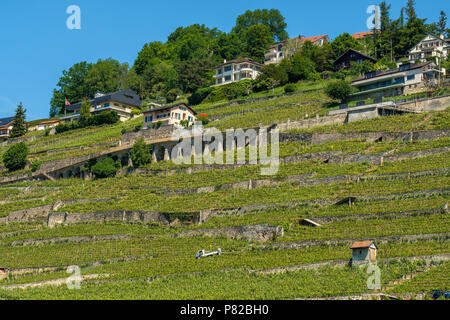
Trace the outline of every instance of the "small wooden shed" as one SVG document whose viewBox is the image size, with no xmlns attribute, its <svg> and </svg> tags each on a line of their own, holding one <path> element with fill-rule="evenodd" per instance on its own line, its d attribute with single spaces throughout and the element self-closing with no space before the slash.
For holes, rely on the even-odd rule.
<svg viewBox="0 0 450 320">
<path fill-rule="evenodd" d="M 377 251 L 378 249 L 374 241 L 366 241 L 362 242 L 355 242 L 351 248 L 353 250 L 352 261 L 353 262 L 359 262 L 363 261 L 370 262 L 375 262 L 376 260 Z"/>
</svg>

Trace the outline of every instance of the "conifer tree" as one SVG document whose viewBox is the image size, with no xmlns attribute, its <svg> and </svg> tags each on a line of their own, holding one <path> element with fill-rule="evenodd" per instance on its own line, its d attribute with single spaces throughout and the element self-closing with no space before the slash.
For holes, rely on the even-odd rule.
<svg viewBox="0 0 450 320">
<path fill-rule="evenodd" d="M 26 115 L 26 108 L 25 110 L 21 101 L 16 110 L 16 113 L 14 119 L 13 127 L 11 131 L 10 138 L 15 138 L 20 137 L 26 134 L 28 130 L 26 120 L 25 121 Z"/>
</svg>

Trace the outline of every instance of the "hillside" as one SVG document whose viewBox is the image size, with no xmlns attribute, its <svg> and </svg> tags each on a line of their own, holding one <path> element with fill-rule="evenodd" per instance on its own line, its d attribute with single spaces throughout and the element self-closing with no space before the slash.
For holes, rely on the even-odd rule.
<svg viewBox="0 0 450 320">
<path fill-rule="evenodd" d="M 25 179 L 0 185 L 0 272 L 4 267 L 8 275 L 0 281 L 0 299 L 296 299 L 346 297 L 382 293 L 404 298 L 429 298 L 432 289 L 449 290 L 450 222 L 446 205 L 449 201 L 450 118 L 448 110 L 382 117 L 345 124 L 286 130 L 280 133 L 280 168 L 275 176 L 260 176 L 261 165 L 176 165 L 170 162 L 158 162 L 136 170 L 124 167 L 115 178 L 92 180 L 79 179 L 33 180 Z M 225 130 L 231 128 L 250 128 L 303 120 L 323 116 L 336 107 L 320 88 L 264 100 L 228 103 L 201 104 L 194 109 L 200 113 L 206 113 L 212 121 L 207 126 Z M 44 163 L 98 153 L 120 145 L 123 130 L 132 131 L 143 119 L 139 117 L 122 124 L 73 130 L 59 135 L 29 134 L 25 139 L 30 151 L 29 161 Z M 377 292 L 367 288 L 367 267 L 348 267 L 353 242 L 374 239 L 378 248 L 377 259 L 381 274 L 381 287 Z M 73 265 L 81 267 L 82 290 L 69 290 L 65 284 L 66 268 Z M 219 248 L 224 254 L 203 259 L 194 259 L 198 250 L 215 251 Z M 20 174 L 31 175 L 31 168 L 12 174 L 0 168 L 0 179 Z M 8 147 L 0 145 L 0 158 Z M 319 224 L 315 228 L 304 219 Z"/>
</svg>

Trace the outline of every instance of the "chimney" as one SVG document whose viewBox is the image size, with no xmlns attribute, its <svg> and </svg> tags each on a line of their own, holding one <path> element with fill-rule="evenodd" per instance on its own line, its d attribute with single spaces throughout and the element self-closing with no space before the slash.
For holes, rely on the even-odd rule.
<svg viewBox="0 0 450 320">
<path fill-rule="evenodd" d="M 440 39 L 443 40 L 445 39 L 444 35 L 442 32 L 439 36 Z"/>
<path fill-rule="evenodd" d="M 224 59 L 224 63 L 227 63 L 227 59 Z"/>
</svg>

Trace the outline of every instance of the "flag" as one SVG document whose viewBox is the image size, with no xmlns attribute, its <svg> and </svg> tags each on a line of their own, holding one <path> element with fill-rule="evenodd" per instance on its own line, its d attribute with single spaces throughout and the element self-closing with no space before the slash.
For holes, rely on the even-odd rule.
<svg viewBox="0 0 450 320">
<path fill-rule="evenodd" d="M 71 106 L 70 102 L 67 100 L 67 97 L 65 100 L 65 106 Z"/>
</svg>

